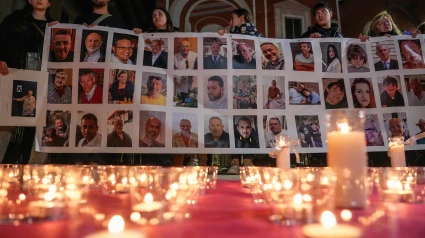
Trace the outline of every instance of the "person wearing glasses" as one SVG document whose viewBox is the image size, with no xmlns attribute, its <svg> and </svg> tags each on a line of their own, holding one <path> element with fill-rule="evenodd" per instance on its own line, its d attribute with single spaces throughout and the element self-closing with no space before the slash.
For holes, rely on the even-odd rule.
<svg viewBox="0 0 425 238">
<path fill-rule="evenodd" d="M 48 85 L 48 89 L 47 102 L 50 104 L 71 104 L 72 102 L 72 96 L 71 87 L 69 87 L 66 83 L 68 76 L 66 72 L 62 69 L 58 69 L 54 74 Z"/>
<path fill-rule="evenodd" d="M 53 37 L 53 49 L 50 53 L 50 62 L 73 62 L 74 54 L 74 53 L 71 49 L 71 45 L 73 44 L 71 35 L 70 31 L 63 29 L 57 31 Z"/>
<path fill-rule="evenodd" d="M 112 63 L 133 64 L 132 60 L 130 58 L 132 57 L 134 50 L 132 39 L 129 35 L 117 34 L 116 34 L 113 42 L 112 51 L 113 53 L 111 57 L 111 61 Z"/>
<path fill-rule="evenodd" d="M 365 127 L 364 125 L 366 138 L 367 144 L 367 146 L 383 146 L 384 144 L 383 138 L 381 133 L 380 126 L 378 121 L 372 117 L 368 117 L 365 122 Z"/>
<path fill-rule="evenodd" d="M 175 69 L 184 70 L 190 70 L 197 69 L 197 56 L 196 52 L 190 51 L 191 46 L 190 42 L 186 40 L 182 40 L 179 44 L 180 52 L 176 54 L 175 53 L 174 62 L 174 67 Z"/>
</svg>

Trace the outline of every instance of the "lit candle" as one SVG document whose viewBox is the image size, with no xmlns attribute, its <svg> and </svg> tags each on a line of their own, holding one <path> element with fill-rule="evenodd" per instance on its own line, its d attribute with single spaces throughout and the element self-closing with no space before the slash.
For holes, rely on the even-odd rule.
<svg viewBox="0 0 425 238">
<path fill-rule="evenodd" d="M 404 137 L 400 136 L 401 137 L 395 137 L 389 138 L 389 149 L 388 153 L 390 157 L 391 165 L 393 167 L 406 167 L 406 162 L 404 144 Z"/>
<path fill-rule="evenodd" d="M 310 196 L 306 194 L 304 196 L 300 194 L 296 194 L 293 199 L 293 204 L 295 212 L 295 219 L 298 220 L 308 221 L 312 219 L 312 206 L 310 203 L 303 203 L 305 202 L 311 202 L 311 196 Z"/>
<path fill-rule="evenodd" d="M 65 204 L 61 202 L 55 202 L 51 201 L 55 198 L 55 193 L 53 192 L 47 192 L 44 197 L 44 200 L 33 201 L 29 202 L 28 207 L 29 216 L 31 217 L 44 218 L 57 218 L 63 216 L 65 212 Z"/>
<path fill-rule="evenodd" d="M 144 238 L 145 236 L 144 234 L 138 231 L 134 230 L 128 230 L 124 229 L 125 227 L 125 223 L 122 217 L 118 215 L 114 215 L 111 219 L 108 224 L 108 231 L 103 231 L 90 234 L 84 237 L 87 238 Z"/>
<path fill-rule="evenodd" d="M 414 200 L 414 194 L 412 189 L 409 183 L 407 181 L 403 187 L 402 183 L 399 180 L 395 179 L 391 179 L 387 181 L 387 187 L 388 189 L 383 190 L 384 196 L 384 200 L 388 201 L 401 202 L 413 202 Z"/>
<path fill-rule="evenodd" d="M 153 196 L 151 193 L 147 193 L 144 198 L 144 201 L 135 205 L 132 206 L 132 210 L 134 211 L 143 212 L 150 212 L 160 210 L 164 206 L 161 202 L 153 201 Z"/>
<path fill-rule="evenodd" d="M 321 216 L 321 224 L 314 224 L 306 225 L 302 227 L 303 234 L 307 237 L 312 238 L 357 238 L 362 236 L 362 231 L 358 228 L 354 226 L 349 225 L 337 224 L 335 216 L 329 211 L 324 211 Z"/>
<path fill-rule="evenodd" d="M 276 151 L 276 166 L 277 168 L 286 169 L 290 169 L 290 148 L 288 142 L 289 144 L 289 136 L 283 135 L 285 136 L 278 136 L 275 137 L 277 147 L 278 147 Z"/>
</svg>

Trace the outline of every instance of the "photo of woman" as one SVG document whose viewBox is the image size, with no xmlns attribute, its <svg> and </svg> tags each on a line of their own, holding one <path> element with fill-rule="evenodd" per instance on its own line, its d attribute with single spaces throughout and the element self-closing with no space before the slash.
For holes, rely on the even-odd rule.
<svg viewBox="0 0 425 238">
<path fill-rule="evenodd" d="M 326 44 L 327 44 L 326 57 L 324 54 L 323 57 L 323 72 L 334 73 L 342 73 L 341 60 L 340 61 L 338 50 L 336 44 L 338 44 L 339 49 L 340 47 L 340 43 L 336 42 L 337 43 L 328 44 L 330 43 L 321 43 L 322 51 Z"/>
<path fill-rule="evenodd" d="M 362 45 L 352 44 L 347 47 L 347 51 L 346 55 L 348 63 L 348 73 L 371 72 L 368 66 L 367 55 L 364 44 Z"/>
<path fill-rule="evenodd" d="M 356 78 L 354 79 L 350 79 L 351 83 L 351 91 L 353 99 L 353 102 L 354 108 L 376 108 L 376 104 L 372 86 L 371 82 L 367 79 L 363 78 Z"/>
<path fill-rule="evenodd" d="M 325 100 L 325 108 L 327 109 L 331 109 L 348 108 L 348 105 L 345 90 L 344 80 L 342 79 L 323 79 L 324 96 Z"/>
<path fill-rule="evenodd" d="M 129 80 L 130 76 L 129 78 L 130 73 L 126 70 L 118 70 L 118 72 L 116 76 L 116 79 L 113 78 L 112 80 L 116 80 L 110 85 L 110 86 L 108 94 L 109 103 L 133 103 L 134 83 Z"/>
<path fill-rule="evenodd" d="M 36 117 L 36 109 L 37 87 L 37 82 L 18 80 L 13 80 L 12 102 L 11 109 L 11 117 Z"/>
<path fill-rule="evenodd" d="M 367 146 L 382 146 L 385 144 L 384 143 L 377 115 L 373 114 L 374 115 L 366 115 L 366 117 L 365 126 L 364 124 L 366 138 Z"/>
</svg>

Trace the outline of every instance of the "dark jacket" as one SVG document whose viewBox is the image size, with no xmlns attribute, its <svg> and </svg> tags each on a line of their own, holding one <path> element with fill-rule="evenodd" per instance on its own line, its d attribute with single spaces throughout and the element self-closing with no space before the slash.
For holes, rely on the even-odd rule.
<svg viewBox="0 0 425 238">
<path fill-rule="evenodd" d="M 308 30 L 302 34 L 300 38 L 309 38 L 311 34 L 315 33 L 319 33 L 320 34 L 322 38 L 343 38 L 343 36 L 337 24 L 333 23 L 332 23 L 330 28 L 328 29 L 322 28 L 316 25 L 308 27 Z"/>
<path fill-rule="evenodd" d="M 381 60 L 380 60 L 374 64 L 375 70 L 376 71 L 380 71 L 385 70 L 384 64 L 383 64 Z M 398 61 L 396 60 L 390 59 L 389 69 L 391 70 L 392 69 L 399 69 L 398 65 Z"/>
<path fill-rule="evenodd" d="M 152 64 L 153 53 L 150 51 L 146 51 L 145 49 L 144 54 L 143 65 L 146 66 L 156 67 L 160 68 L 167 69 L 168 56 L 168 52 L 162 51 L 158 58 L 155 61 L 153 65 Z"/>
</svg>

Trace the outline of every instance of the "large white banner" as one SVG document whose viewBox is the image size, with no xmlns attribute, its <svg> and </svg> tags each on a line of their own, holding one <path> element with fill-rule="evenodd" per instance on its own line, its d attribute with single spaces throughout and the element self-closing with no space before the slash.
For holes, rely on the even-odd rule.
<svg viewBox="0 0 425 238">
<path fill-rule="evenodd" d="M 291 40 L 273 39 L 227 34 L 223 36 L 213 33 L 144 33 L 136 36 L 131 31 L 99 27 L 90 28 L 74 25 L 62 24 L 49 29 L 45 39 L 43 66 L 49 73 L 46 126 L 37 131 L 38 150 L 45 152 L 59 152 L 82 153 L 90 152 L 129 153 L 268 153 L 274 145 L 275 134 L 285 133 L 301 142 L 300 152 L 327 152 L 324 118 L 327 111 L 338 109 L 364 108 L 367 115 L 365 142 L 369 151 L 385 151 L 388 147 L 387 137 L 401 128 L 400 123 L 404 126 L 403 135 L 407 138 L 425 130 L 425 82 L 424 45 L 423 34 L 415 39 L 407 36 L 373 38 L 370 42 L 361 42 L 357 39 L 307 39 Z M 419 141 L 406 149 L 424 149 L 425 141 Z"/>
</svg>

